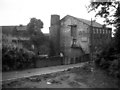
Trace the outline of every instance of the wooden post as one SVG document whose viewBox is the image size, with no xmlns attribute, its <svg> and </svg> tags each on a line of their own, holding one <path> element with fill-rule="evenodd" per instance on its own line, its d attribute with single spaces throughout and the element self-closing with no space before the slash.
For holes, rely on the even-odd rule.
<svg viewBox="0 0 120 90">
<path fill-rule="evenodd" d="M 91 17 L 91 21 L 90 32 L 90 61 L 94 60 L 93 59 L 92 57 L 93 55 L 92 56 L 93 52 L 93 22 Z"/>
</svg>

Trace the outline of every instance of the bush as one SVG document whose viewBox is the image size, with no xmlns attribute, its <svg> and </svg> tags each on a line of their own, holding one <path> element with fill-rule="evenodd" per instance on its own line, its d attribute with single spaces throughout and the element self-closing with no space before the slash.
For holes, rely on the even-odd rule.
<svg viewBox="0 0 120 90">
<path fill-rule="evenodd" d="M 109 49 L 104 50 L 100 53 L 96 55 L 95 62 L 96 66 L 99 67 L 104 70 L 110 75 L 111 75 L 120 79 L 120 54 L 116 52 L 117 51 L 113 48 L 109 48 Z"/>
<path fill-rule="evenodd" d="M 118 77 L 120 78 L 120 58 L 119 58 L 117 59 L 116 59 L 112 61 L 111 62 L 111 63 L 108 69 L 109 74 L 113 76 Z"/>
<path fill-rule="evenodd" d="M 102 69 L 106 69 L 109 68 L 110 62 L 103 58 L 102 58 L 100 62 L 100 64 L 99 64 Z"/>
<path fill-rule="evenodd" d="M 14 44 L 3 43 L 2 50 L 2 71 L 4 71 L 17 70 L 33 67 L 34 65 L 35 60 L 34 62 L 35 58 L 34 60 L 35 56 L 36 58 L 35 54 L 23 48 L 20 48 L 18 47 Z"/>
</svg>

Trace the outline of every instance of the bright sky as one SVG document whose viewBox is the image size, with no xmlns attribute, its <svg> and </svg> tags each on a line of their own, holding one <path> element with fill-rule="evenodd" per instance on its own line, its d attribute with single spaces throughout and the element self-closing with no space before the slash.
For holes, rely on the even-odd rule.
<svg viewBox="0 0 120 90">
<path fill-rule="evenodd" d="M 86 9 L 85 5 L 88 5 L 90 0 L 0 0 L 0 26 L 9 25 L 21 25 L 19 24 L 27 25 L 29 23 L 30 19 L 30 18 L 34 17 L 42 20 L 44 24 L 44 28 L 41 30 L 45 33 L 47 33 L 49 32 L 50 22 L 50 18 L 51 14 L 58 14 L 62 18 L 67 15 L 71 15 L 76 17 L 90 20 L 94 15 L 91 13 L 92 14 L 87 13 L 87 9 Z"/>
</svg>

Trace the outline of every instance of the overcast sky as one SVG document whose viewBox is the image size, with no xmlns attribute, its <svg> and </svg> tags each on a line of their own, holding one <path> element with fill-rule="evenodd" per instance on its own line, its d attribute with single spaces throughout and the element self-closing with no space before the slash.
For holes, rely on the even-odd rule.
<svg viewBox="0 0 120 90">
<path fill-rule="evenodd" d="M 90 0 L 0 0 L 0 26 L 9 25 L 21 25 L 19 24 L 27 25 L 29 23 L 30 19 L 30 18 L 34 17 L 42 20 L 44 24 L 44 28 L 41 30 L 45 33 L 48 33 L 49 31 L 50 22 L 50 18 L 51 14 L 56 14 L 60 15 L 60 18 L 62 18 L 67 15 L 72 15 L 72 16 L 89 20 L 95 15 L 92 13 L 87 13 L 87 10 L 85 6 L 89 4 L 90 2 Z"/>
</svg>

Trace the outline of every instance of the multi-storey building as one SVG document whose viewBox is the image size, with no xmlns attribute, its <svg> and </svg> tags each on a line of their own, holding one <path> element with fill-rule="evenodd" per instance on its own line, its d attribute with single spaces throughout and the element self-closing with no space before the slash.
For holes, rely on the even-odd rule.
<svg viewBox="0 0 120 90">
<path fill-rule="evenodd" d="M 100 49 L 111 40 L 111 32 L 112 32 L 111 28 L 107 28 L 100 24 L 96 22 L 90 21 L 84 19 L 78 18 L 68 15 L 61 19 L 59 15 L 51 15 L 51 25 L 49 29 L 50 29 L 50 38 L 54 48 L 55 54 L 53 55 L 60 55 L 58 54 L 63 53 L 64 57 L 64 63 L 67 64 L 74 63 L 78 61 L 78 62 L 80 61 L 82 56 L 87 55 L 89 56 L 92 49 L 92 52 Z"/>
</svg>

